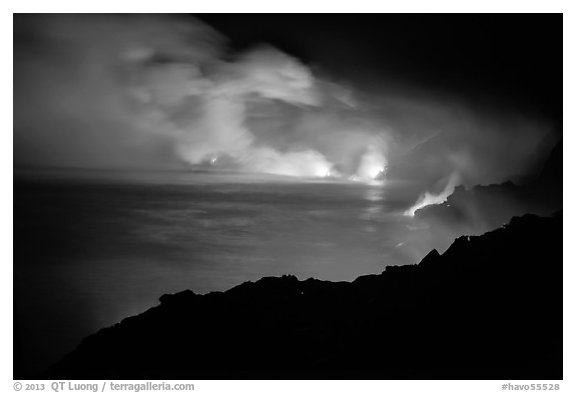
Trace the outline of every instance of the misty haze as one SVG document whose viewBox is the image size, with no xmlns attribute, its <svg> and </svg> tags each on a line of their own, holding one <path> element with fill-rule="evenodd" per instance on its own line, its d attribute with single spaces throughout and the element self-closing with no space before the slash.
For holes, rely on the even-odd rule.
<svg viewBox="0 0 576 393">
<path fill-rule="evenodd" d="M 562 379 L 562 15 L 22 15 L 14 15 L 14 378 L 23 379 Z M 547 323 L 521 324 L 526 311 L 546 313 Z M 509 357 L 496 354 L 498 348 L 508 348 Z"/>
</svg>

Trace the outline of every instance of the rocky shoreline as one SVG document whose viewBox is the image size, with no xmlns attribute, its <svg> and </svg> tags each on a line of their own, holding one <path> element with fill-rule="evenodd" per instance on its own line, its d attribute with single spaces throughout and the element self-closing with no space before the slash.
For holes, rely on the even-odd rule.
<svg viewBox="0 0 576 393">
<path fill-rule="evenodd" d="M 199 295 L 190 290 L 160 297 L 160 305 L 88 337 L 71 353 L 50 369 L 45 377 L 64 379 L 562 379 L 562 217 L 559 213 L 547 218 L 530 215 L 514 218 L 506 226 L 480 236 L 461 236 L 441 255 L 434 249 L 417 265 L 389 266 L 379 275 L 362 276 L 351 282 L 332 282 L 309 279 L 302 281 L 293 276 L 266 277 L 254 282 L 246 282 L 227 291 Z"/>
</svg>

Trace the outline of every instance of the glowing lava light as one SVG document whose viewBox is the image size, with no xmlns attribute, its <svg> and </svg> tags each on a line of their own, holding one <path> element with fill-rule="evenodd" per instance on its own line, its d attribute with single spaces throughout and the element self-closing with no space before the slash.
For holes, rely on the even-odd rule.
<svg viewBox="0 0 576 393">
<path fill-rule="evenodd" d="M 366 153 L 362 156 L 357 172 L 356 176 L 353 178 L 362 181 L 366 181 L 370 182 L 376 180 L 383 180 L 380 178 L 384 175 L 386 166 L 386 160 L 383 154 L 380 150 L 375 147 L 371 145 L 368 148 Z"/>
</svg>

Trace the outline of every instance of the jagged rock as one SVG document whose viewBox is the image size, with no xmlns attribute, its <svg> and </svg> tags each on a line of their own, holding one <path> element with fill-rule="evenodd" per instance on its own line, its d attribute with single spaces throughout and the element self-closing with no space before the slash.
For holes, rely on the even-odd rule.
<svg viewBox="0 0 576 393">
<path fill-rule="evenodd" d="M 160 303 L 165 305 L 170 304 L 177 304 L 183 302 L 189 301 L 195 297 L 196 295 L 193 291 L 189 290 L 186 290 L 176 294 L 165 294 L 160 297 L 159 300 Z"/>
<path fill-rule="evenodd" d="M 427 267 L 435 264 L 440 259 L 440 255 L 438 251 L 435 249 L 433 249 L 423 258 L 419 264 L 419 265 L 423 267 Z"/>
<path fill-rule="evenodd" d="M 530 213 L 547 216 L 562 208 L 562 142 L 559 142 L 550 154 L 540 174 L 528 184 L 517 185 L 509 180 L 501 184 L 481 185 L 467 189 L 463 186 L 457 186 L 453 192 L 443 204 L 429 205 L 414 212 L 416 218 L 432 226 L 432 232 L 437 228 L 450 231 L 455 236 L 465 233 L 470 234 L 478 234 L 498 228 L 507 222 L 513 217 Z"/>
<path fill-rule="evenodd" d="M 188 291 L 160 297 L 160 305 L 86 338 L 76 349 L 53 367 L 45 377 L 51 379 L 505 379 L 562 379 L 562 216 L 558 214 L 551 218 L 526 216 L 512 220 L 506 227 L 482 235 L 460 238 L 442 255 L 433 249 L 418 265 L 387 267 L 383 274 L 363 276 L 352 282 L 331 282 L 312 279 L 300 281 L 294 276 L 270 277 L 242 284 L 227 291 L 200 295 Z"/>
</svg>

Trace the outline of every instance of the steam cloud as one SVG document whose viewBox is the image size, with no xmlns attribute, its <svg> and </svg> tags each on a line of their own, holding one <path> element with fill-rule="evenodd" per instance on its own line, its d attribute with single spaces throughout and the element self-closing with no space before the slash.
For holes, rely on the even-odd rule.
<svg viewBox="0 0 576 393">
<path fill-rule="evenodd" d="M 146 145 L 161 145 L 174 151 L 175 157 L 189 164 L 213 163 L 232 163 L 243 170 L 293 176 L 322 177 L 337 173 L 333 165 L 321 151 L 308 145 L 304 138 L 281 146 L 273 146 L 269 138 L 257 138 L 247 124 L 247 118 L 252 111 L 266 116 L 267 107 L 279 103 L 296 107 L 303 111 L 320 107 L 327 98 L 336 100 L 339 92 L 330 93 L 330 86 L 316 79 L 306 67 L 293 58 L 271 47 L 256 48 L 230 61 L 223 60 L 223 38 L 209 27 L 197 21 L 140 17 L 131 17 L 57 16 L 34 19 L 45 39 L 66 50 L 62 61 L 72 60 L 71 67 L 81 80 L 68 80 L 68 71 L 54 68 L 38 82 L 24 90 L 34 91 L 39 83 L 49 84 L 46 95 L 58 95 L 57 102 L 42 96 L 41 102 L 60 106 L 41 114 L 53 119 L 53 113 L 63 114 L 66 131 L 54 131 L 67 134 L 55 139 L 65 144 L 79 134 L 87 141 L 71 149 L 99 148 L 90 139 L 100 139 L 97 134 L 107 134 L 118 146 L 106 145 L 102 157 L 102 164 L 129 164 L 129 162 L 114 162 L 114 158 L 122 158 L 122 151 L 110 158 L 110 152 Z M 41 132 L 42 145 L 54 130 L 34 125 L 33 135 L 25 136 L 28 150 L 35 144 Z M 86 155 L 71 155 L 61 150 L 62 155 L 53 154 L 51 158 L 66 164 L 86 165 Z M 369 137 L 356 136 L 367 149 L 372 147 Z M 98 156 L 87 155 L 96 159 L 88 165 L 98 164 Z M 58 151 L 65 147 L 51 146 Z M 20 119 L 19 124 L 26 123 L 27 119 Z"/>
<path fill-rule="evenodd" d="M 406 210 L 404 214 L 408 216 L 414 216 L 415 212 L 420 209 L 424 207 L 429 205 L 440 204 L 446 201 L 448 197 L 452 194 L 459 181 L 459 176 L 455 173 L 450 176 L 447 184 L 441 192 L 437 194 L 434 194 L 428 191 L 421 195 L 413 206 Z"/>
<path fill-rule="evenodd" d="M 538 151 L 550 149 L 554 141 L 547 141 L 548 127 L 523 117 L 480 114 L 447 99 L 422 98 L 415 94 L 393 95 L 383 86 L 379 94 L 365 94 L 354 87 L 353 82 L 339 83 L 317 73 L 296 59 L 264 43 L 241 54 L 227 52 L 226 38 L 210 27 L 195 19 L 158 16 L 45 15 L 16 17 L 14 116 L 15 165 L 52 165 L 70 167 L 107 167 L 180 168 L 184 165 L 203 165 L 217 168 L 303 177 L 341 177 L 352 180 L 369 181 L 381 177 L 386 170 L 387 181 L 410 182 L 408 200 L 438 200 L 458 183 L 473 184 L 500 181 L 509 176 L 522 174 L 531 169 Z M 430 191 L 439 183 L 449 184 L 444 193 Z"/>
</svg>

